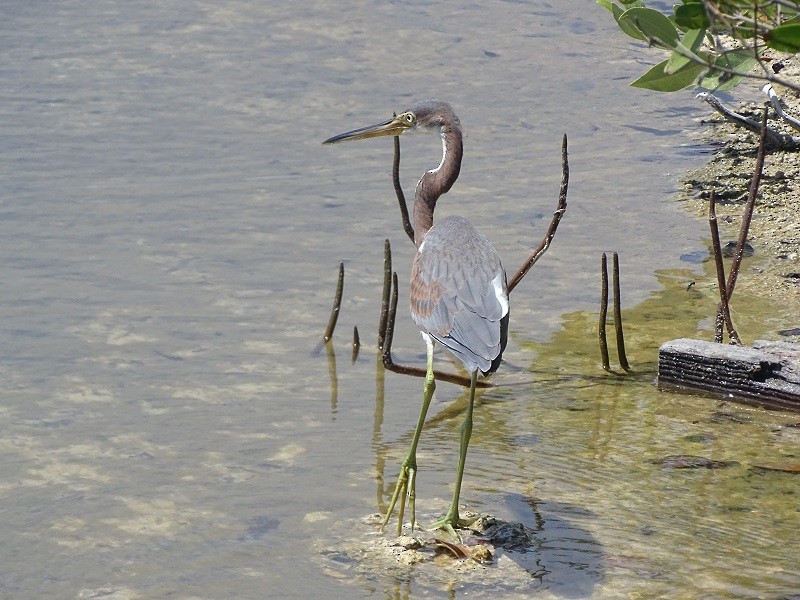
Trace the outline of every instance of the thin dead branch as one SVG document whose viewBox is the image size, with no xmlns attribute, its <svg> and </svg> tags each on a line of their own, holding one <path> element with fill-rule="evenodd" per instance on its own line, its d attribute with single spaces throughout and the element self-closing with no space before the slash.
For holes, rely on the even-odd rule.
<svg viewBox="0 0 800 600">
<path fill-rule="evenodd" d="M 360 345 L 360 338 L 357 326 L 354 326 L 353 334 L 352 353 L 352 363 L 356 362 L 359 353 Z"/>
<path fill-rule="evenodd" d="M 384 334 L 384 340 L 382 348 L 382 354 L 384 365 L 388 368 L 393 362 L 391 354 L 391 349 L 396 318 L 396 310 L 398 301 L 397 276 L 396 272 L 392 273 L 390 292 L 390 300 L 388 308 L 387 319 Z"/>
<path fill-rule="evenodd" d="M 625 349 L 623 327 L 621 312 L 621 296 L 619 270 L 619 263 L 618 252 L 613 252 L 613 279 L 614 301 L 614 318 L 618 357 L 621 368 L 627 372 L 631 371 L 627 358 Z"/>
<path fill-rule="evenodd" d="M 732 297 L 744 252 L 744 248 L 748 238 L 749 228 L 753 213 L 756 198 L 762 176 L 766 149 L 767 131 L 767 108 L 765 107 L 762 119 L 762 127 L 754 173 L 750 185 L 748 197 L 743 216 L 739 236 L 734 254 L 726 288 L 728 300 Z"/>
<path fill-rule="evenodd" d="M 509 295 L 530 269 L 547 250 L 555 235 L 558 226 L 567 206 L 567 196 L 569 177 L 569 168 L 567 135 L 564 134 L 562 142 L 562 177 L 559 194 L 558 204 L 545 235 L 540 243 L 527 260 L 518 270 L 508 283 L 508 291 Z"/>
<path fill-rule="evenodd" d="M 344 264 L 340 261 L 337 285 L 333 305 L 328 324 L 322 338 L 315 348 L 312 354 L 317 354 L 321 351 L 322 347 L 330 341 L 334 332 L 340 310 L 344 284 Z"/>
<path fill-rule="evenodd" d="M 800 131 L 800 120 L 797 119 L 786 113 L 783 109 L 781 98 L 776 93 L 771 84 L 767 84 L 761 89 L 767 96 L 777 117 L 785 122 L 793 129 Z"/>
<path fill-rule="evenodd" d="M 627 373 L 632 371 L 628 362 L 625 349 L 623 325 L 621 313 L 621 298 L 618 253 L 614 252 L 612 256 L 613 264 L 613 311 L 617 351 L 620 368 Z M 601 299 L 598 326 L 598 335 L 603 369 L 610 373 L 620 374 L 611 369 L 610 364 L 607 337 L 607 320 L 609 288 L 608 280 L 607 256 L 605 252 L 601 256 Z"/>
<path fill-rule="evenodd" d="M 384 278 L 382 292 L 382 300 L 380 317 L 378 331 L 378 348 L 383 349 L 386 335 L 392 285 L 392 262 L 391 245 L 389 239 L 386 239 L 384 246 Z"/>
<path fill-rule="evenodd" d="M 748 192 L 748 197 L 744 210 L 739 234 L 726 284 L 721 252 L 715 206 L 715 197 L 712 189 L 709 211 L 709 220 L 720 295 L 715 322 L 715 342 L 722 342 L 723 323 L 727 328 L 729 337 L 733 344 L 741 345 L 741 341 L 733 325 L 730 313 L 730 300 L 734 292 L 748 236 L 751 221 L 763 171 L 768 135 L 767 129 L 768 107 L 765 106 L 762 116 L 760 136 L 757 157 L 753 175 Z"/>
<path fill-rule="evenodd" d="M 332 338 L 338 318 L 340 310 L 344 284 L 344 266 L 343 262 L 340 262 L 339 271 L 336 290 L 332 309 L 327 327 L 323 336 L 323 341 L 326 342 Z"/>
<path fill-rule="evenodd" d="M 608 282 L 607 257 L 604 252 L 601 257 L 601 291 L 600 312 L 598 326 L 599 342 L 603 369 L 608 372 L 611 372 L 608 349 L 606 329 L 608 301 Z"/>
<path fill-rule="evenodd" d="M 768 127 L 763 131 L 760 123 L 741 114 L 723 105 L 721 101 L 711 94 L 706 92 L 702 92 L 696 97 L 705 101 L 728 120 L 754 133 L 766 136 L 766 143 L 770 148 L 791 151 L 800 149 L 800 137 L 787 135 L 781 133 L 774 129 Z"/>
<path fill-rule="evenodd" d="M 336 413 L 338 402 L 338 375 L 334 345 L 332 344 L 325 344 L 324 346 L 326 351 L 329 373 L 331 394 L 330 401 L 331 411 Z"/>
<path fill-rule="evenodd" d="M 414 244 L 414 230 L 409 218 L 409 214 L 406 201 L 399 178 L 400 156 L 400 136 L 393 136 L 394 153 L 392 174 L 393 184 L 398 201 L 404 230 L 410 239 Z"/>
<path fill-rule="evenodd" d="M 729 337 L 732 343 L 741 346 L 741 341 L 733 325 L 730 313 L 729 300 L 725 276 L 716 212 L 715 190 L 712 190 L 710 195 L 709 214 L 709 223 L 712 241 L 712 249 L 715 262 L 718 286 L 720 295 L 715 326 L 715 342 L 722 343 L 723 339 L 723 323 L 727 328 Z"/>
</svg>

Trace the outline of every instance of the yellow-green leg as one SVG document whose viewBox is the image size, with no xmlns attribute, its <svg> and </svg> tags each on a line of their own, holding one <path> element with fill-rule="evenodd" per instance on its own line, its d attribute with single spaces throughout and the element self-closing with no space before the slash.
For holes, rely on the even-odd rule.
<svg viewBox="0 0 800 600">
<path fill-rule="evenodd" d="M 429 336 L 424 335 L 427 347 L 427 368 L 423 394 L 423 400 L 417 424 L 408 454 L 402 463 L 396 486 L 386 514 L 382 524 L 381 529 L 385 527 L 389 520 L 399 499 L 397 534 L 401 536 L 406 500 L 411 514 L 412 533 L 415 525 L 415 480 L 417 468 L 416 457 L 416 450 L 429 406 L 436 387 L 433 371 L 433 341 Z"/>
<path fill-rule="evenodd" d="M 455 529 L 471 525 L 476 519 L 461 519 L 459 515 L 459 499 L 468 446 L 471 435 L 473 423 L 473 413 L 474 399 L 478 372 L 477 370 L 471 373 L 471 382 L 469 402 L 465 419 L 461 429 L 460 450 L 453 496 L 450 508 L 447 514 L 433 525 L 433 529 L 443 529 L 456 539 Z"/>
</svg>

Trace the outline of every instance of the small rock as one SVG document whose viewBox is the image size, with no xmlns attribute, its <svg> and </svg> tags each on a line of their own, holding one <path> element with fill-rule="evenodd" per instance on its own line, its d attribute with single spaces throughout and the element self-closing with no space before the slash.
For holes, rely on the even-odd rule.
<svg viewBox="0 0 800 600">
<path fill-rule="evenodd" d="M 417 550 L 423 546 L 423 544 L 420 540 L 415 537 L 411 536 L 403 535 L 396 539 L 392 544 L 393 545 L 402 547 L 405 550 Z"/>
<path fill-rule="evenodd" d="M 729 258 L 733 257 L 737 246 L 737 242 L 733 241 L 729 241 L 722 249 L 722 253 L 724 257 Z M 754 253 L 754 249 L 752 245 L 747 242 L 745 242 L 742 253 L 744 257 L 751 257 Z"/>
</svg>

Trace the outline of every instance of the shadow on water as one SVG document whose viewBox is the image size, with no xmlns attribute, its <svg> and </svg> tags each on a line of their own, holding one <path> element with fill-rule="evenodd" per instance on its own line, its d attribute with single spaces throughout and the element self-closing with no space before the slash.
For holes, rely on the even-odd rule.
<svg viewBox="0 0 800 600">
<path fill-rule="evenodd" d="M 562 598 L 581 598 L 589 596 L 596 585 L 602 581 L 604 570 L 603 546 L 590 532 L 564 516 L 570 514 L 583 513 L 583 517 L 587 517 L 587 511 L 581 507 L 538 500 L 517 494 L 509 494 L 503 499 L 514 520 L 535 531 L 534 545 L 528 552 L 510 551 L 503 555 L 530 574 L 532 578 L 538 580 L 537 589 L 548 590 L 556 596 Z"/>
</svg>

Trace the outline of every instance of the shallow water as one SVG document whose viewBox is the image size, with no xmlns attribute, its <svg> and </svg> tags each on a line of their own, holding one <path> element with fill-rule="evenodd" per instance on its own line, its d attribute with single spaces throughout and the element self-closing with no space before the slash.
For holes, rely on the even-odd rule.
<svg viewBox="0 0 800 600">
<path fill-rule="evenodd" d="M 542 570 L 525 591 L 560 597 L 777 597 L 800 590 L 794 559 L 798 516 L 792 476 L 750 470 L 759 461 L 797 461 L 797 436 L 783 426 L 795 417 L 654 391 L 655 347 L 666 338 L 706 333 L 714 302 L 706 272 L 679 259 L 705 247 L 704 228 L 673 201 L 676 177 L 699 160 L 683 132 L 703 109 L 687 95 L 664 97 L 629 89 L 627 83 L 653 55 L 620 38 L 606 13 L 590 1 L 565 3 L 488 2 L 453 10 L 427 3 L 378 3 L 343 9 L 333 3 L 101 3 L 88 12 L 83 3 L 15 4 L 2 10 L 0 182 L 3 303 L 0 469 L 0 591 L 4 597 L 219 598 L 494 594 L 492 586 L 404 574 L 340 577 L 318 549 L 338 543 L 336 526 L 382 509 L 416 418 L 421 380 L 381 373 L 373 354 L 385 236 L 392 240 L 401 283 L 414 250 L 401 231 L 389 177 L 391 146 L 385 139 L 324 149 L 320 141 L 343 130 L 379 121 L 421 97 L 439 96 L 453 102 L 468 132 L 464 169 L 439 212 L 468 214 L 494 242 L 511 271 L 540 238 L 556 203 L 562 132 L 569 133 L 572 174 L 568 210 L 553 246 L 513 295 L 513 321 L 506 363 L 480 401 L 462 498 L 473 509 L 538 523 L 543 541 Z M 603 375 L 595 355 L 593 325 L 600 251 L 620 251 L 633 377 Z M 440 384 L 420 450 L 419 505 L 435 511 L 449 494 L 464 396 L 458 387 Z M 347 264 L 346 297 L 334 346 L 336 367 L 312 351 L 326 323 L 339 260 Z M 409 193 L 421 171 L 439 162 L 439 141 L 420 136 L 403 139 L 403 182 Z M 663 470 L 647 461 L 678 452 L 740 462 L 725 471 Z M 394 343 L 398 360 L 421 363 L 424 347 L 403 311 Z M 768 335 L 782 323 L 759 320 L 760 306 L 740 324 L 754 335 Z M 349 329 L 358 324 L 364 345 L 356 363 L 350 362 Z M 690 277 L 701 282 L 686 294 Z"/>
</svg>

